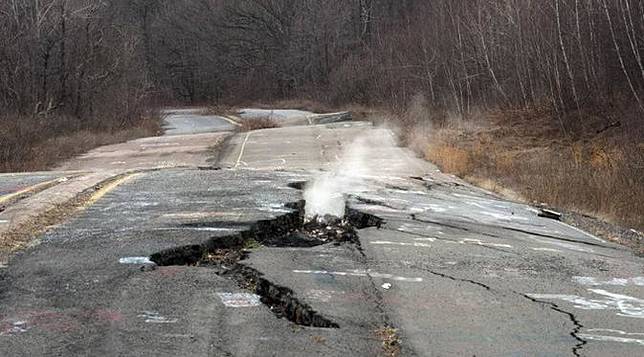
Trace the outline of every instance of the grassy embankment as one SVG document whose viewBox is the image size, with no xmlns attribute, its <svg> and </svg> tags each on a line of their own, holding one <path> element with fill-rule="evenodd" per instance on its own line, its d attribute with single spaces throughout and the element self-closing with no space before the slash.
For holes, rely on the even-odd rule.
<svg viewBox="0 0 644 357">
<path fill-rule="evenodd" d="M 585 114 L 573 124 L 569 123 L 563 127 L 554 114 L 547 111 L 518 109 L 517 110 L 491 111 L 480 113 L 466 120 L 451 118 L 447 115 L 432 121 L 429 129 L 408 131 L 408 142 L 427 159 L 437 164 L 443 171 L 454 174 L 485 188 L 518 200 L 540 203 L 597 217 L 607 221 L 640 230 L 644 229 L 644 157 L 643 126 L 640 122 L 638 113 L 614 110 L 608 118 L 599 114 Z"/>
<path fill-rule="evenodd" d="M 65 116 L 31 116 L 0 114 L 0 172 L 11 172 L 45 170 L 54 166 L 64 160 L 85 152 L 99 146 L 117 143 L 141 137 L 157 135 L 161 129 L 161 122 L 158 115 L 152 114 L 130 122 L 124 122 L 113 119 L 94 118 L 93 120 L 86 120 Z"/>
</svg>

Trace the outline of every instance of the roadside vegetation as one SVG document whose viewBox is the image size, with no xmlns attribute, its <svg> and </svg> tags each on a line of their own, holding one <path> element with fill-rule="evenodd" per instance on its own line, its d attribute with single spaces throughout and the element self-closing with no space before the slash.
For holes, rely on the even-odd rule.
<svg viewBox="0 0 644 357">
<path fill-rule="evenodd" d="M 0 2 L 0 172 L 49 169 L 59 161 L 101 145 L 114 143 L 141 136 L 156 135 L 161 121 L 151 108 L 154 91 L 144 69 L 145 63 L 138 29 L 132 27 L 128 10 L 117 2 L 57 0 L 11 0 Z"/>
<path fill-rule="evenodd" d="M 159 117 L 151 113 L 149 116 L 142 117 L 130 125 L 115 125 L 93 118 L 86 118 L 87 122 L 71 116 L 53 116 L 43 117 L 27 115 L 0 115 L 0 172 L 32 171 L 43 170 L 53 167 L 62 161 L 83 153 L 96 147 L 125 141 L 141 137 L 157 135 L 161 130 Z"/>
<path fill-rule="evenodd" d="M 271 128 L 275 128 L 279 126 L 275 120 L 269 117 L 263 117 L 261 118 L 249 118 L 240 120 L 241 127 L 240 128 L 241 131 L 250 131 L 254 130 Z"/>
<path fill-rule="evenodd" d="M 607 124 L 599 114 L 584 113 L 585 122 L 563 134 L 554 114 L 546 109 L 542 110 L 521 108 L 479 112 L 466 119 L 448 114 L 437 117 L 425 109 L 421 103 L 416 103 L 414 108 L 405 113 L 407 121 L 416 122 L 419 114 L 433 119 L 429 127 L 423 119 L 420 124 L 409 127 L 404 136 L 411 147 L 420 155 L 435 163 L 445 172 L 455 174 L 477 185 L 512 199 L 578 212 L 644 231 L 644 165 L 644 143 L 642 143 L 641 118 L 636 108 L 624 107 L 615 110 L 620 120 Z"/>
</svg>

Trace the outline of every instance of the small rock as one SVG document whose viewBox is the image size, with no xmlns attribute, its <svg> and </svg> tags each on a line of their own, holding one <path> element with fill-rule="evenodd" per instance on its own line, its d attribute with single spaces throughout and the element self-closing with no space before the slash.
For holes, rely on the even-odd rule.
<svg viewBox="0 0 644 357">
<path fill-rule="evenodd" d="M 382 288 L 386 290 L 389 290 L 392 286 L 392 284 L 390 283 L 384 283 L 383 285 L 382 283 Z"/>
</svg>

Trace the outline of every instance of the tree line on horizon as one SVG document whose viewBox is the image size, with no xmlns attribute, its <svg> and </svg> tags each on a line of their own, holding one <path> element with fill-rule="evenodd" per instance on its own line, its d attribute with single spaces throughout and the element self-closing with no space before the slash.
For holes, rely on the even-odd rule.
<svg viewBox="0 0 644 357">
<path fill-rule="evenodd" d="M 545 108 L 559 114 L 626 104 L 644 113 L 644 0 L 207 0 L 5 0 L 0 3 L 0 106 L 3 112 L 47 117 L 57 115 L 91 118 L 113 116 L 119 126 L 137 118 L 150 103 L 220 103 L 297 98 L 309 98 L 333 104 L 356 103 L 402 108 L 421 93 L 430 108 L 454 112 L 465 117 L 483 108 Z"/>
</svg>

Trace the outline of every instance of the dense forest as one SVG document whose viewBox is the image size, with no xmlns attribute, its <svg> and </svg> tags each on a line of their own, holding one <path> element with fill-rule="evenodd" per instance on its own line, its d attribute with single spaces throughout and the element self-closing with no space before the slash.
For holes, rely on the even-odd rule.
<svg viewBox="0 0 644 357">
<path fill-rule="evenodd" d="M 452 110 L 465 115 L 477 108 L 516 106 L 547 106 L 560 113 L 621 98 L 644 111 L 644 1 L 640 0 L 310 0 L 4 0 L 0 5 L 0 104 L 5 112 L 32 114 L 63 113 L 79 117 L 88 117 L 109 112 L 124 119 L 139 115 L 140 106 L 150 100 L 177 100 L 186 103 L 310 97 L 334 103 L 349 102 L 406 105 L 417 93 L 423 93 L 432 107 Z"/>
</svg>

